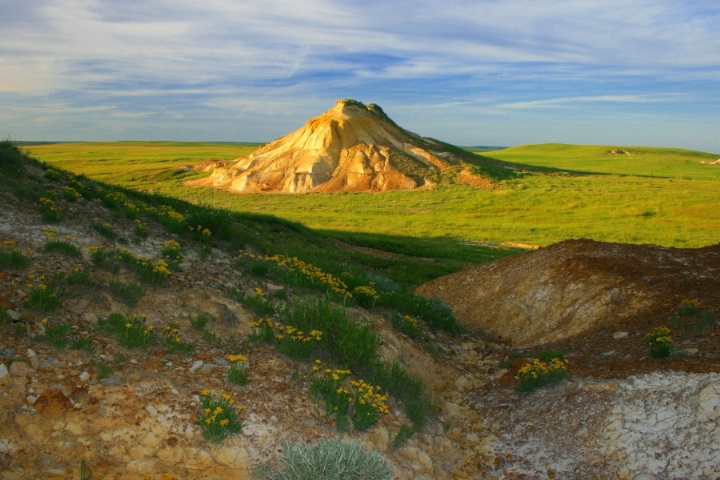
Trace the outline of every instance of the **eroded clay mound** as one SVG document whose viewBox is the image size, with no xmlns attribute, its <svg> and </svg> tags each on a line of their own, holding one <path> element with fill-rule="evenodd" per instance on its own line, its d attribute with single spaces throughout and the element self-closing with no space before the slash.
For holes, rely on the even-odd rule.
<svg viewBox="0 0 720 480">
<path fill-rule="evenodd" d="M 697 298 L 707 302 L 720 297 L 720 245 L 698 249 L 679 249 L 654 246 L 605 243 L 588 240 L 569 240 L 525 254 L 467 268 L 460 272 L 437 279 L 420 287 L 419 294 L 441 298 L 450 307 L 461 323 L 470 328 L 484 330 L 513 345 L 531 346 L 562 340 L 601 325 L 627 322 L 642 317 L 667 321 L 670 314 L 682 301 Z"/>
<path fill-rule="evenodd" d="M 448 150 L 449 145 L 411 133 L 399 127 L 375 104 L 366 105 L 352 100 L 338 100 L 333 108 L 319 116 L 311 119 L 300 129 L 259 148 L 247 157 L 237 159 L 225 167 L 215 166 L 210 177 L 188 183 L 197 186 L 210 186 L 241 193 L 265 192 L 301 193 L 306 192 L 369 191 L 407 190 L 432 186 L 448 169 L 453 168 L 456 181 L 482 187 L 492 187 L 491 181 L 470 171 L 459 154 Z"/>
</svg>

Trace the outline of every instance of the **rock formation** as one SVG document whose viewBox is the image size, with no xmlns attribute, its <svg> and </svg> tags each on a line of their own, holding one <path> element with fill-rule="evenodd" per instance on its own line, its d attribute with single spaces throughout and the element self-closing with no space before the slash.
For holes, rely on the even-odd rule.
<svg viewBox="0 0 720 480">
<path fill-rule="evenodd" d="M 236 159 L 226 166 L 212 166 L 210 177 L 188 183 L 197 186 L 210 186 L 241 193 L 270 192 L 300 193 L 307 192 L 367 191 L 377 192 L 399 189 L 405 190 L 430 187 L 437 182 L 450 179 L 480 187 L 492 187 L 492 181 L 479 173 L 483 159 L 451 145 L 417 135 L 401 128 L 390 119 L 379 106 L 346 99 L 337 101 L 334 107 L 321 115 L 311 119 L 300 129 L 259 148 L 247 157 Z"/>
<path fill-rule="evenodd" d="M 568 240 L 516 257 L 510 257 L 485 264 L 471 266 L 460 272 L 437 279 L 420 287 L 419 292 L 424 295 L 437 297 L 444 301 L 465 326 L 486 331 L 512 345 L 529 346 L 564 340 L 574 335 L 582 334 L 602 325 L 621 325 L 640 320 L 656 318 L 658 322 L 666 321 L 673 307 L 688 299 L 700 299 L 707 302 L 720 297 L 720 245 L 696 249 L 680 249 L 655 246 L 607 243 L 588 240 Z"/>
</svg>

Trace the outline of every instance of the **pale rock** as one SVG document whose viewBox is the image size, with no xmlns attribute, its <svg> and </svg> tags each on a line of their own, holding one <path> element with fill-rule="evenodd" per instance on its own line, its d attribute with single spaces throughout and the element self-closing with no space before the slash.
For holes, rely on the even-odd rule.
<svg viewBox="0 0 720 480">
<path fill-rule="evenodd" d="M 27 357 L 30 363 L 35 370 L 39 367 L 39 359 L 35 351 L 31 349 L 27 349 L 26 354 Z"/>
<path fill-rule="evenodd" d="M 89 381 L 90 375 L 87 371 L 83 371 L 79 376 L 80 381 L 85 382 Z"/>
<path fill-rule="evenodd" d="M 154 406 L 150 405 L 149 405 L 145 407 L 145 410 L 151 415 L 155 417 L 158 415 L 158 411 L 157 410 Z"/>
<path fill-rule="evenodd" d="M 169 467 L 179 464 L 183 459 L 183 449 L 179 447 L 166 447 L 159 450 L 156 455 L 161 461 L 165 466 Z"/>
<path fill-rule="evenodd" d="M 79 436 L 83 434 L 84 433 L 84 429 L 81 423 L 79 422 L 71 422 L 67 424 L 66 424 L 64 428 L 65 431 L 75 436 Z"/>
<path fill-rule="evenodd" d="M 113 373 L 107 377 L 100 380 L 99 383 L 104 386 L 118 386 L 122 384 L 122 381 L 120 375 L 116 373 Z"/>
<path fill-rule="evenodd" d="M 150 432 L 141 440 L 141 445 L 142 445 L 148 448 L 156 448 L 162 443 L 163 437 L 154 433 L 155 432 Z"/>
<path fill-rule="evenodd" d="M 135 445 L 131 447 L 128 451 L 132 460 L 136 461 L 138 460 L 142 460 L 149 457 L 153 455 L 153 450 L 143 445 L 139 444 L 140 445 Z"/>
<path fill-rule="evenodd" d="M 24 430 L 27 435 L 35 442 L 42 442 L 45 438 L 45 433 L 37 424 L 33 423 L 29 423 L 24 426 Z"/>
<path fill-rule="evenodd" d="M 190 454 L 191 454 L 190 458 L 187 458 L 184 463 L 185 467 L 191 470 L 202 471 L 214 466 L 214 461 L 211 455 L 207 451 L 203 450 L 191 449 Z M 196 455 L 191 455 L 194 453 Z"/>
<path fill-rule="evenodd" d="M 367 436 L 367 441 L 373 445 L 375 449 L 382 451 L 386 451 L 389 446 L 390 436 L 387 428 L 379 426 L 370 431 Z"/>
<path fill-rule="evenodd" d="M 191 367 L 190 366 L 189 372 L 193 374 L 199 369 L 203 366 L 204 362 L 202 360 L 198 360 L 194 362 L 193 363 Z"/>
<path fill-rule="evenodd" d="M 8 369 L 4 363 L 3 363 L 1 364 L 0 365 L 0 382 L 2 382 L 6 380 L 9 376 L 10 375 Z"/>
<path fill-rule="evenodd" d="M 626 338 L 629 336 L 629 332 L 619 331 L 613 334 L 613 338 L 617 340 Z"/>
<path fill-rule="evenodd" d="M 10 376 L 17 377 L 23 377 L 31 375 L 35 373 L 35 369 L 27 363 L 20 361 L 15 361 L 10 365 L 9 372 Z"/>
<path fill-rule="evenodd" d="M 428 455 L 424 452 L 415 447 L 407 446 L 409 447 L 404 447 L 399 450 L 400 454 L 412 463 L 413 470 L 422 473 L 433 473 L 433 466 L 432 461 Z"/>
<path fill-rule="evenodd" d="M 150 462 L 147 460 L 132 460 L 126 464 L 126 469 L 127 471 L 137 475 L 140 475 L 153 472 L 156 470 L 156 466 L 154 462 Z M 131 478 L 138 478 L 136 475 Z M 145 478 L 150 478 L 147 474 Z"/>
<path fill-rule="evenodd" d="M 15 310 L 9 309 L 11 310 L 7 310 L 7 313 L 8 315 L 12 321 L 19 321 L 20 319 L 21 318 L 19 313 Z"/>
<path fill-rule="evenodd" d="M 698 404 L 696 416 L 700 419 L 716 422 L 720 416 L 720 383 L 714 383 L 700 390 L 698 396 Z"/>
<path fill-rule="evenodd" d="M 87 313 L 83 313 L 81 319 L 85 322 L 93 325 L 97 324 L 98 320 L 98 318 L 96 314 L 91 312 L 85 312 Z"/>
<path fill-rule="evenodd" d="M 228 466 L 240 464 L 247 462 L 248 455 L 245 449 L 242 447 L 221 446 L 211 450 L 210 454 L 216 463 L 223 466 Z"/>
</svg>

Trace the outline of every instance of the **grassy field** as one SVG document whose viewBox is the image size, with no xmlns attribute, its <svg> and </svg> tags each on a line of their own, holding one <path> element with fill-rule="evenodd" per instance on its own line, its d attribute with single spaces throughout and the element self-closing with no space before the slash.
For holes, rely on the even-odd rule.
<svg viewBox="0 0 720 480">
<path fill-rule="evenodd" d="M 718 243 L 720 239 L 720 211 L 717 207 L 720 188 L 720 167 L 707 164 L 717 159 L 717 155 L 682 150 L 645 147 L 585 146 L 546 144 L 481 152 L 485 156 L 524 166 L 542 167 L 547 173 L 527 172 L 493 190 L 479 190 L 461 185 L 444 185 L 432 191 L 402 191 L 373 194 L 350 193 L 289 195 L 285 194 L 235 195 L 213 189 L 183 187 L 183 181 L 205 175 L 179 168 L 208 159 L 230 159 L 245 155 L 257 145 L 154 142 L 118 142 L 41 145 L 29 147 L 31 154 L 41 160 L 71 171 L 138 190 L 164 194 L 196 203 L 237 211 L 270 214 L 328 231 L 339 238 L 351 238 L 379 248 L 387 243 L 399 245 L 408 237 L 437 239 L 438 247 L 459 241 L 498 244 L 546 245 L 570 238 L 592 238 L 597 240 L 634 243 L 649 243 L 680 247 L 696 247 Z M 610 150 L 624 150 L 631 154 L 610 154 Z"/>
</svg>

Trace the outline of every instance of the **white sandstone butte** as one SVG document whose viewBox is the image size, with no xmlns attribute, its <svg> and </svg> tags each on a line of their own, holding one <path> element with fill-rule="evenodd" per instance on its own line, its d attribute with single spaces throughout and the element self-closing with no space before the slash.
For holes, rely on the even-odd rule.
<svg viewBox="0 0 720 480">
<path fill-rule="evenodd" d="M 346 99 L 337 101 L 333 108 L 318 116 L 307 121 L 303 127 L 292 133 L 260 147 L 248 156 L 236 159 L 225 165 L 213 164 L 206 168 L 212 171 L 210 177 L 189 182 L 190 185 L 214 187 L 238 193 L 273 192 L 296 193 L 315 192 L 360 191 L 379 192 L 400 189 L 405 190 L 431 187 L 438 182 L 448 180 L 491 189 L 493 182 L 473 170 L 473 165 L 481 162 L 481 158 L 448 144 L 414 134 L 398 126 L 375 104 L 364 104 L 354 100 Z"/>
</svg>

